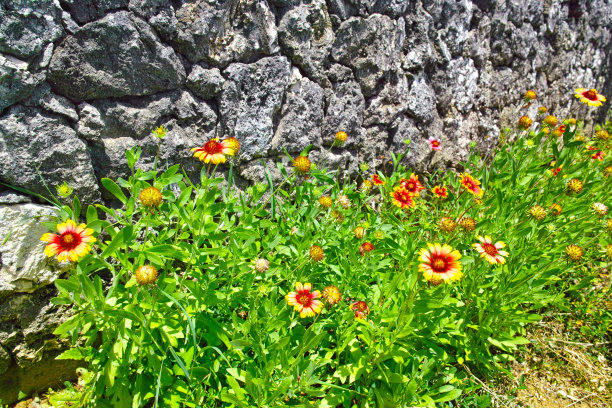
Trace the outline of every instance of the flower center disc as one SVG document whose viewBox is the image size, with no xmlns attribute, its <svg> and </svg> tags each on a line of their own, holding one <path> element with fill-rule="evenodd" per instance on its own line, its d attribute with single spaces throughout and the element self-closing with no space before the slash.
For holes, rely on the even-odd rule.
<svg viewBox="0 0 612 408">
<path fill-rule="evenodd" d="M 210 140 L 205 144 L 204 149 L 208 154 L 217 154 L 222 152 L 222 144 L 214 140 Z"/>
<path fill-rule="evenodd" d="M 441 272 L 445 271 L 447 264 L 445 260 L 441 258 L 437 258 L 433 260 L 432 265 L 432 269 L 437 272 Z"/>
<path fill-rule="evenodd" d="M 482 245 L 483 248 L 486 253 L 491 256 L 495 256 L 497 253 L 498 252 L 496 247 L 494 245 L 486 243 Z"/>
<path fill-rule="evenodd" d="M 66 232 L 60 236 L 60 240 L 63 248 L 66 249 L 70 250 L 76 247 L 79 243 L 80 239 L 79 240 L 80 237 L 70 232 Z"/>
<path fill-rule="evenodd" d="M 584 97 L 592 101 L 596 101 L 598 100 L 597 96 L 597 92 L 595 90 L 591 89 L 592 90 L 586 91 L 583 95 Z"/>
<path fill-rule="evenodd" d="M 307 294 L 303 294 L 298 296 L 298 303 L 299 303 L 306 306 L 306 305 L 310 304 L 311 297 Z"/>
</svg>

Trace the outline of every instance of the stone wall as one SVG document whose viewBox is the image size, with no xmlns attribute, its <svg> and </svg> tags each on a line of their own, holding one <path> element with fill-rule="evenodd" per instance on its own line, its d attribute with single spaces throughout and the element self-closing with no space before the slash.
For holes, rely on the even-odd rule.
<svg viewBox="0 0 612 408">
<path fill-rule="evenodd" d="M 263 167 L 283 157 L 284 148 L 293 155 L 313 143 L 312 157 L 354 174 L 360 161 L 377 168 L 390 153 L 406 150 L 405 140 L 411 140 L 406 162 L 422 170 L 433 163 L 449 166 L 465 156 L 470 140 L 487 149 L 495 143 L 501 127 L 516 121 L 522 104 L 520 98 L 527 89 L 534 89 L 542 99 L 526 110 L 533 117 L 540 102 L 561 119 L 578 104 L 572 95 L 576 87 L 593 87 L 612 98 L 612 4 L 607 0 L 75 0 L 0 0 L 0 181 L 46 194 L 43 178 L 50 187 L 67 181 L 86 204 L 108 199 L 99 183 L 99 178 L 127 176 L 124 151 L 135 144 L 143 148 L 142 166 L 150 165 L 159 143 L 149 132 L 160 124 L 170 131 L 159 147 L 163 163 L 182 163 L 190 174 L 199 174 L 200 163 L 191 157 L 190 148 L 204 143 L 208 138 L 234 136 L 243 143 L 237 168 L 239 184 L 263 178 Z M 48 324 L 39 330 L 42 335 L 32 343 L 38 354 L 26 358 L 19 352 L 29 339 L 10 305 L 24 305 L 8 301 L 29 292 L 48 298 L 44 288 L 62 271 L 42 259 L 42 252 L 32 252 L 31 259 L 18 258 L 23 247 L 36 248 L 38 236 L 17 237 L 28 243 L 3 246 L 0 288 L 0 328 L 6 332 L 23 331 L 9 340 L 0 332 L 0 374 L 10 367 L 26 367 L 46 349 L 38 343 L 49 336 Z M 27 225 L 28 215 L 49 210 L 5 193 L 0 208 L 1 224 L 17 218 Z M 344 130 L 350 135 L 345 147 L 330 149 L 335 131 Z M 432 135 L 442 139 L 443 150 L 434 154 L 425 140 Z M 52 321 L 41 305 L 41 319 Z"/>
</svg>

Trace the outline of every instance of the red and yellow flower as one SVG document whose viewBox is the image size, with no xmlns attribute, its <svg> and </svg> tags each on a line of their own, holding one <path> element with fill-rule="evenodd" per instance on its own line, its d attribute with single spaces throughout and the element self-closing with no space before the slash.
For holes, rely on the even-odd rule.
<svg viewBox="0 0 612 408">
<path fill-rule="evenodd" d="M 392 203 L 398 207 L 403 209 L 406 208 L 411 208 L 415 206 L 413 198 L 412 200 L 413 195 L 409 191 L 405 189 L 400 186 L 395 187 L 393 192 L 389 193 L 392 198 Z"/>
<path fill-rule="evenodd" d="M 307 156 L 299 156 L 293 161 L 293 165 L 296 172 L 304 174 L 311 170 L 311 162 Z"/>
<path fill-rule="evenodd" d="M 579 99 L 583 103 L 596 107 L 602 106 L 602 102 L 605 102 L 606 100 L 605 96 L 598 94 L 597 90 L 593 89 L 578 88 L 575 92 L 575 97 Z"/>
<path fill-rule="evenodd" d="M 370 308 L 369 307 L 365 301 L 356 301 L 358 302 L 354 302 L 351 306 L 351 310 L 355 312 L 355 317 L 359 319 L 363 319 L 367 317 L 368 316 L 370 312 Z"/>
<path fill-rule="evenodd" d="M 488 236 L 483 237 L 478 235 L 477 239 L 481 242 L 473 244 L 473 247 L 479 252 L 481 257 L 491 264 L 504 264 L 506 260 L 504 258 L 508 256 L 508 252 L 500 250 L 506 246 L 505 242 L 500 241 L 493 243 L 491 238 Z"/>
<path fill-rule="evenodd" d="M 322 296 L 326 303 L 330 305 L 334 305 L 340 302 L 341 300 L 341 294 L 339 290 L 336 286 L 330 285 L 332 286 L 328 286 L 323 289 Z"/>
<path fill-rule="evenodd" d="M 484 192 L 480 187 L 480 182 L 467 173 L 462 173 L 460 176 L 460 182 L 465 189 L 476 197 L 482 197 Z"/>
<path fill-rule="evenodd" d="M 359 249 L 361 256 L 365 256 L 365 254 L 371 252 L 374 248 L 373 244 L 370 242 L 364 242 L 360 247 Z"/>
<path fill-rule="evenodd" d="M 448 197 L 448 192 L 446 187 L 440 186 L 434 186 L 432 190 L 433 193 L 437 198 L 444 199 Z"/>
<path fill-rule="evenodd" d="M 299 312 L 301 318 L 311 317 L 321 312 L 323 305 L 322 301 L 317 299 L 322 296 L 318 290 L 312 291 L 311 283 L 303 283 L 297 282 L 295 286 L 296 292 L 291 292 L 286 295 L 286 300 L 289 306 L 293 306 L 295 311 Z"/>
<path fill-rule="evenodd" d="M 408 179 L 401 179 L 399 183 L 400 187 L 404 188 L 406 190 L 413 196 L 418 196 L 420 191 L 425 189 L 418 179 L 418 175 L 412 173 Z"/>
<path fill-rule="evenodd" d="M 193 156 L 206 163 L 216 164 L 225 163 L 227 155 L 234 156 L 234 150 L 231 143 L 226 140 L 220 142 L 218 138 L 212 138 L 203 146 L 199 148 L 192 148 L 191 151 L 195 152 Z"/>
<path fill-rule="evenodd" d="M 372 181 L 374 185 L 380 185 L 384 184 L 384 181 L 380 179 L 380 178 L 377 174 L 373 174 L 372 177 Z"/>
<path fill-rule="evenodd" d="M 450 246 L 446 244 L 432 243 L 427 243 L 428 248 L 423 248 L 419 253 L 419 259 L 422 263 L 418 267 L 420 272 L 422 272 L 425 279 L 431 283 L 437 285 L 443 281 L 447 283 L 458 280 L 462 277 L 462 265 L 459 261 L 461 254 Z"/>
<path fill-rule="evenodd" d="M 73 262 L 86 255 L 91 249 L 90 244 L 96 241 L 92 235 L 94 231 L 88 228 L 83 224 L 77 225 L 73 220 L 69 220 L 57 225 L 58 234 L 46 233 L 40 239 L 48 243 L 44 251 L 45 255 L 49 257 L 56 255 L 59 262 L 68 260 Z"/>
</svg>

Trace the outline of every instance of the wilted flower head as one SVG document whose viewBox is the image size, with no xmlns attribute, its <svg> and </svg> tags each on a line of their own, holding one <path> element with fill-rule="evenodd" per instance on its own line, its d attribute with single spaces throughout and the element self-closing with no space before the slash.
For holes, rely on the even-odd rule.
<svg viewBox="0 0 612 408">
<path fill-rule="evenodd" d="M 338 222 L 340 223 L 344 221 L 344 217 L 343 215 L 340 211 L 334 210 L 331 213 L 332 218 L 333 218 Z"/>
<path fill-rule="evenodd" d="M 341 299 L 341 294 L 339 290 L 336 286 L 331 285 L 324 288 L 322 292 L 322 296 L 326 303 L 330 305 L 335 305 L 339 303 Z"/>
<path fill-rule="evenodd" d="M 445 216 L 441 217 L 438 223 L 440 229 L 445 232 L 449 233 L 454 231 L 456 227 L 456 223 L 452 218 Z"/>
<path fill-rule="evenodd" d="M 521 129 L 526 130 L 530 128 L 533 122 L 528 116 L 525 115 L 521 117 L 518 122 L 518 127 Z"/>
<path fill-rule="evenodd" d="M 606 228 L 607 226 L 608 231 L 612 232 L 612 218 L 608 218 L 610 219 L 607 219 L 606 224 Z"/>
<path fill-rule="evenodd" d="M 151 265 L 142 265 L 137 268 L 134 272 L 134 276 L 138 284 L 142 286 L 154 283 L 157 279 L 158 273 L 157 269 Z"/>
<path fill-rule="evenodd" d="M 299 229 L 295 226 L 293 226 L 288 234 L 293 235 L 297 234 L 298 230 Z"/>
<path fill-rule="evenodd" d="M 612 259 L 612 244 L 608 244 L 606 247 L 606 254 L 608 258 Z"/>
<path fill-rule="evenodd" d="M 539 205 L 533 205 L 529 210 L 529 215 L 538 221 L 539 221 L 543 220 L 546 216 L 546 212 L 545 208 Z"/>
<path fill-rule="evenodd" d="M 368 316 L 370 312 L 370 308 L 369 307 L 365 301 L 356 301 L 358 302 L 354 302 L 351 306 L 351 311 L 352 309 L 355 313 L 355 317 L 359 319 L 363 319 Z"/>
<path fill-rule="evenodd" d="M 571 191 L 572 192 L 577 193 L 581 192 L 583 188 L 583 184 L 581 180 L 574 178 L 568 181 L 567 185 L 567 189 Z"/>
<path fill-rule="evenodd" d="M 600 130 L 595 133 L 595 137 L 600 140 L 605 141 L 611 140 L 610 139 L 610 133 L 605 130 Z"/>
<path fill-rule="evenodd" d="M 540 106 L 538 110 L 538 113 L 542 115 L 547 112 L 547 108 L 544 106 Z"/>
<path fill-rule="evenodd" d="M 357 227 L 353 230 L 355 237 L 358 239 L 364 238 L 366 234 L 366 231 L 364 227 L 360 226 Z"/>
<path fill-rule="evenodd" d="M 153 187 L 149 187 L 142 190 L 139 195 L 139 199 L 144 207 L 156 207 L 160 205 L 162 201 L 162 194 L 157 188 Z"/>
<path fill-rule="evenodd" d="M 255 270 L 261 273 L 262 273 L 266 272 L 269 268 L 270 267 L 270 263 L 267 259 L 263 258 L 258 258 L 255 262 L 254 264 Z"/>
<path fill-rule="evenodd" d="M 326 195 L 322 195 L 318 200 L 320 205 L 325 208 L 329 208 L 332 206 L 333 202 L 330 196 Z"/>
<path fill-rule="evenodd" d="M 59 196 L 66 198 L 67 197 L 71 195 L 73 191 L 73 188 L 65 182 L 63 184 L 56 186 L 56 190 Z"/>
<path fill-rule="evenodd" d="M 602 203 L 598 202 L 592 204 L 592 208 L 594 212 L 601 216 L 605 216 L 608 212 L 608 207 Z"/>
<path fill-rule="evenodd" d="M 369 170 L 369 165 L 367 163 L 363 162 L 359 164 L 359 167 L 362 172 L 365 172 Z"/>
<path fill-rule="evenodd" d="M 293 165 L 296 172 L 304 174 L 311 170 L 311 162 L 307 156 L 299 156 L 294 160 Z"/>
<path fill-rule="evenodd" d="M 341 194 L 342 195 L 338 195 L 337 200 L 338 202 L 342 207 L 346 209 L 350 208 L 351 204 L 351 202 L 347 195 Z"/>
<path fill-rule="evenodd" d="M 364 242 L 360 247 L 359 249 L 361 256 L 364 256 L 366 252 L 367 253 L 371 252 L 374 248 L 373 244 L 370 242 Z"/>
<path fill-rule="evenodd" d="M 598 94 L 597 90 L 593 89 L 578 88 L 575 92 L 575 97 L 579 99 L 583 103 L 587 104 L 590 106 L 597 107 L 602 106 L 602 102 L 605 102 L 606 100 L 605 96 Z"/>
<path fill-rule="evenodd" d="M 571 118 L 567 119 L 567 124 L 570 125 L 575 126 L 577 124 L 577 120 L 574 118 Z"/>
<path fill-rule="evenodd" d="M 362 191 L 366 191 L 372 188 L 373 186 L 372 182 L 370 180 L 364 179 L 362 184 L 361 189 Z"/>
<path fill-rule="evenodd" d="M 318 262 L 324 259 L 324 252 L 322 248 L 321 247 L 317 245 L 313 245 L 309 250 L 309 255 L 311 259 Z"/>
<path fill-rule="evenodd" d="M 469 217 L 465 217 L 460 220 L 459 224 L 464 230 L 469 231 L 473 231 L 475 228 L 476 223 L 474 219 Z"/>
<path fill-rule="evenodd" d="M 581 247 L 577 245 L 573 244 L 571 244 L 566 247 L 565 251 L 567 256 L 572 260 L 577 262 L 581 259 L 583 255 L 583 251 Z"/>
</svg>

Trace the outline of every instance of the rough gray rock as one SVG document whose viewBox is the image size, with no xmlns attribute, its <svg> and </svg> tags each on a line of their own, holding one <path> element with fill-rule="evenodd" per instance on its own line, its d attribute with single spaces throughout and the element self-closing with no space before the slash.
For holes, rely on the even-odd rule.
<svg viewBox="0 0 612 408">
<path fill-rule="evenodd" d="M 227 79 L 219 96 L 219 112 L 221 116 L 221 134 L 225 137 L 233 136 L 239 140 L 242 146 L 239 155 L 240 159 L 245 160 L 263 156 L 268 152 L 274 131 L 274 122 L 275 114 L 281 109 L 284 93 L 289 84 L 290 70 L 290 65 L 286 57 L 268 57 L 251 64 L 244 64 L 238 63 L 232 64 L 224 70 L 224 75 Z"/>
<path fill-rule="evenodd" d="M 1 0 L 0 5 L 0 43 L 0 51 L 22 58 L 28 58 L 40 52 L 48 43 L 53 42 L 60 38 L 64 33 L 61 21 L 61 10 L 58 4 L 53 0 Z"/>
<path fill-rule="evenodd" d="M 118 9 L 127 7 L 129 0 L 62 0 L 64 4 L 68 9 L 72 17 L 77 23 L 82 24 L 90 22 L 99 19 L 109 12 Z"/>
<path fill-rule="evenodd" d="M 0 55 L 0 112 L 9 106 L 26 98 L 31 94 L 39 83 L 44 80 L 44 75 L 31 74 L 28 70 L 28 63 L 11 56 L 6 56 Z"/>
<path fill-rule="evenodd" d="M 44 221 L 48 221 L 56 214 L 53 207 L 34 204 L 19 204 L 15 205 L 0 205 L 0 233 L 2 260 L 0 268 L 0 300 L 8 295 L 16 292 L 25 293 L 31 293 L 39 288 L 53 283 L 63 270 L 54 258 L 47 258 L 43 253 L 46 243 L 40 240 L 41 236 L 49 230 L 40 223 Z"/>
<path fill-rule="evenodd" d="M 221 90 L 225 81 L 218 68 L 207 69 L 199 65 L 194 65 L 187 79 L 187 87 L 195 93 L 199 97 L 206 100 L 214 98 Z"/>
<path fill-rule="evenodd" d="M 185 81 L 185 69 L 171 47 L 163 45 L 146 22 L 125 11 L 120 11 L 109 15 L 98 21 L 87 24 L 79 29 L 75 34 L 65 38 L 55 51 L 49 67 L 48 78 L 55 92 L 77 101 L 114 97 L 145 95 L 177 88 Z"/>
<path fill-rule="evenodd" d="M 274 15 L 264 1 L 256 0 L 196 0 L 183 4 L 176 12 L 176 17 L 178 21 L 178 34 L 174 41 L 180 52 L 192 62 L 204 61 L 208 63 L 222 67 L 233 61 L 250 62 L 258 57 L 272 54 L 278 51 L 277 33 Z"/>
<path fill-rule="evenodd" d="M 79 118 L 75 105 L 67 98 L 53 93 L 49 85 L 44 83 L 36 89 L 29 99 L 23 102 L 24 105 L 29 106 L 34 106 L 39 107 L 48 112 L 56 113 L 76 122 Z"/>
<path fill-rule="evenodd" d="M 46 113 L 37 108 L 32 108 L 16 105 L 9 110 L 7 115 L 0 119 L 0 132 L 4 137 L 0 138 L 0 179 L 7 183 L 25 188 L 45 196 L 49 195 L 41 179 L 41 174 L 50 188 L 66 182 L 74 188 L 74 192 L 86 203 L 99 202 L 100 196 L 97 183 L 85 143 L 80 140 L 64 118 Z"/>
<path fill-rule="evenodd" d="M 324 71 L 329 63 L 329 55 L 334 38 L 331 21 L 324 0 L 316 0 L 309 4 L 303 4 L 289 10 L 282 18 L 279 25 L 279 41 L 285 54 L 291 58 L 292 63 L 299 67 L 311 78 L 320 82 L 324 77 Z"/>
<path fill-rule="evenodd" d="M 323 89 L 318 85 L 304 77 L 298 82 L 291 86 L 287 92 L 285 104 L 281 112 L 281 118 L 271 143 L 271 154 L 282 154 L 284 148 L 290 153 L 298 153 L 311 144 L 318 146 L 322 146 L 322 130 L 324 95 Z"/>
<path fill-rule="evenodd" d="M 334 42 L 331 55 L 334 60 L 352 68 L 365 96 L 369 97 L 375 93 L 394 64 L 399 64 L 401 47 L 405 36 L 403 19 L 393 20 L 387 16 L 375 14 L 366 19 L 353 17 L 342 23 L 336 34 L 336 38 Z"/>
<path fill-rule="evenodd" d="M 333 93 L 327 98 L 325 115 L 323 123 L 323 135 L 334 135 L 339 131 L 344 131 L 348 134 L 348 138 L 344 145 L 349 148 L 354 148 L 359 147 L 365 137 L 365 130 L 363 126 L 363 119 L 365 107 L 365 99 L 361 92 L 359 85 L 353 80 L 348 80 L 350 81 L 334 83 L 333 88 Z"/>
</svg>

